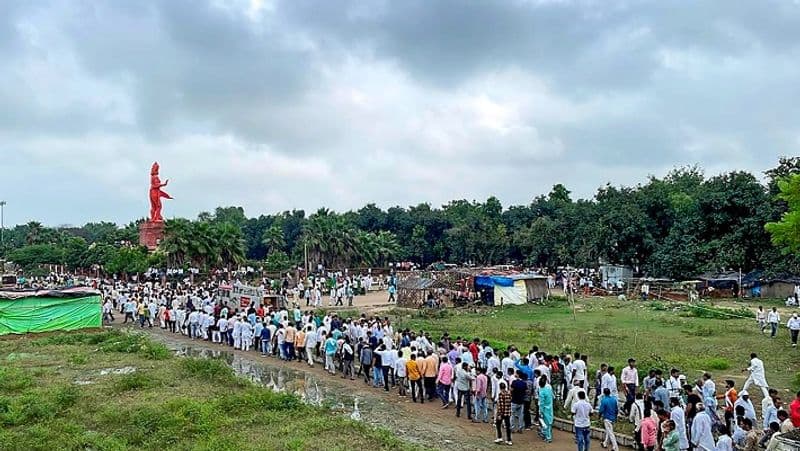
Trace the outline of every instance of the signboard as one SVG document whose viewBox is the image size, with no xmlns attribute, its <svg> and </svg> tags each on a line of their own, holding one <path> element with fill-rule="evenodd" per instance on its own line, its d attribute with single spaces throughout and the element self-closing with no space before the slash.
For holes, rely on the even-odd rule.
<svg viewBox="0 0 800 451">
<path fill-rule="evenodd" d="M 250 303 L 250 298 L 247 296 L 241 296 L 240 299 L 240 306 L 241 308 L 245 308 L 249 307 Z"/>
</svg>

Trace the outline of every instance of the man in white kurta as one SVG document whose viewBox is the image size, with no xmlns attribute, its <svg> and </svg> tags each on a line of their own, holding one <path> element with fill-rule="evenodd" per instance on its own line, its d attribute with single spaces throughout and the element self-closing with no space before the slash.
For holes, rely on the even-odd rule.
<svg viewBox="0 0 800 451">
<path fill-rule="evenodd" d="M 712 426 L 712 421 L 705 409 L 705 406 L 701 403 L 697 403 L 696 408 L 698 412 L 692 423 L 691 430 L 692 443 L 697 451 L 715 451 L 715 444 L 711 428 Z"/>
<path fill-rule="evenodd" d="M 675 430 L 677 431 L 679 438 L 679 448 L 682 450 L 687 450 L 689 446 L 687 435 L 685 420 L 685 412 L 676 398 L 672 398 L 670 402 L 671 406 L 670 418 L 675 424 Z"/>
<path fill-rule="evenodd" d="M 768 384 L 766 380 L 763 361 L 758 358 L 756 353 L 751 353 L 750 366 L 742 371 L 749 371 L 750 374 L 744 385 L 742 390 L 746 391 L 750 385 L 756 385 L 761 389 L 764 397 L 768 397 Z"/>
</svg>

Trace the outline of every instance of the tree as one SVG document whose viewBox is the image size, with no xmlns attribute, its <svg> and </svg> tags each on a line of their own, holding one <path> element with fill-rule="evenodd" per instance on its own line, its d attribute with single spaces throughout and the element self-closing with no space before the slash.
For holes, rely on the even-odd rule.
<svg viewBox="0 0 800 451">
<path fill-rule="evenodd" d="M 208 261 L 212 263 L 216 263 L 214 253 L 219 261 L 218 262 L 230 269 L 232 265 L 237 265 L 243 262 L 245 258 L 245 244 L 241 228 L 232 223 L 222 223 L 214 226 L 212 230 L 213 242 L 217 246 L 212 252 L 211 258 Z"/>
<path fill-rule="evenodd" d="M 778 182 L 779 193 L 778 198 L 786 203 L 788 207 L 788 211 L 781 217 L 780 221 L 767 223 L 764 228 L 770 233 L 772 242 L 777 247 L 785 254 L 796 254 L 800 253 L 800 174 L 795 174 Z"/>
<path fill-rule="evenodd" d="M 279 220 L 263 232 L 262 243 L 266 248 L 268 254 L 279 251 L 283 251 L 286 245 L 282 225 Z"/>
<path fill-rule="evenodd" d="M 290 269 L 292 265 L 289 256 L 285 252 L 281 251 L 276 251 L 269 254 L 266 259 L 265 264 L 265 269 L 270 272 L 281 272 L 286 271 Z"/>
<path fill-rule="evenodd" d="M 110 273 L 122 275 L 125 278 L 130 275 L 144 273 L 148 268 L 148 258 L 147 251 L 141 247 L 138 246 L 134 247 L 122 247 L 118 249 L 105 266 L 105 270 Z"/>
</svg>

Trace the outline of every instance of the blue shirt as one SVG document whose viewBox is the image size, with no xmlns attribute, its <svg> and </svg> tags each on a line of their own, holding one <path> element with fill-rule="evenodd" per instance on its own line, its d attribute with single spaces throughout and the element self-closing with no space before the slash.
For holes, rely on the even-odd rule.
<svg viewBox="0 0 800 451">
<path fill-rule="evenodd" d="M 262 341 L 269 341 L 270 339 L 270 329 L 266 327 L 263 327 L 260 334 L 260 339 L 261 337 Z"/>
<path fill-rule="evenodd" d="M 667 389 L 662 385 L 653 392 L 653 396 L 655 400 L 661 401 L 665 410 L 669 405 L 669 394 Z"/>
<path fill-rule="evenodd" d="M 526 374 L 529 380 L 533 380 L 533 371 L 530 367 L 530 366 L 523 365 L 521 359 L 516 362 L 515 363 L 515 368 Z"/>
<path fill-rule="evenodd" d="M 336 340 L 332 338 L 328 338 L 325 342 L 325 353 L 328 355 L 334 355 L 336 351 L 337 346 L 337 342 Z"/>
<path fill-rule="evenodd" d="M 599 414 L 604 420 L 608 420 L 614 422 L 616 421 L 618 413 L 618 403 L 617 399 L 613 396 L 603 396 L 600 403 L 599 410 Z"/>
</svg>

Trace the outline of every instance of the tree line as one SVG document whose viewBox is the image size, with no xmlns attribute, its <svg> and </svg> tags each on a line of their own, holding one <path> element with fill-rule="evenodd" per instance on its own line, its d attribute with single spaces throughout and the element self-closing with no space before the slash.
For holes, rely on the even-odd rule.
<svg viewBox="0 0 800 451">
<path fill-rule="evenodd" d="M 121 226 L 110 222 L 90 223 L 80 227 L 47 228 L 35 221 L 6 231 L 2 250 L 4 257 L 28 268 L 44 263 L 61 263 L 72 269 L 99 267 L 110 273 L 139 272 L 148 267 L 229 268 L 246 263 L 277 272 L 308 261 L 329 268 L 383 266 L 393 261 L 411 261 L 423 266 L 438 261 L 487 265 L 513 263 L 538 267 L 595 267 L 602 262 L 630 265 L 645 275 L 682 279 L 707 271 L 762 269 L 776 274 L 800 272 L 797 226 L 790 222 L 800 216 L 800 199 L 794 212 L 791 179 L 800 183 L 800 157 L 782 158 L 776 167 L 766 171 L 764 184 L 754 174 L 738 170 L 707 178 L 699 167 L 677 168 L 662 178 L 650 177 L 645 183 L 632 187 L 602 186 L 591 199 L 574 199 L 565 185 L 555 184 L 547 195 L 535 197 L 529 204 L 504 207 L 495 196 L 482 201 L 454 200 L 437 209 L 426 203 L 408 207 L 395 206 L 384 210 L 374 204 L 340 214 L 323 207 L 309 215 L 300 209 L 248 218 L 240 206 L 219 207 L 213 212 L 201 212 L 196 219 L 166 220 L 166 235 L 158 252 L 150 254 L 135 246 L 140 220 Z"/>
</svg>

